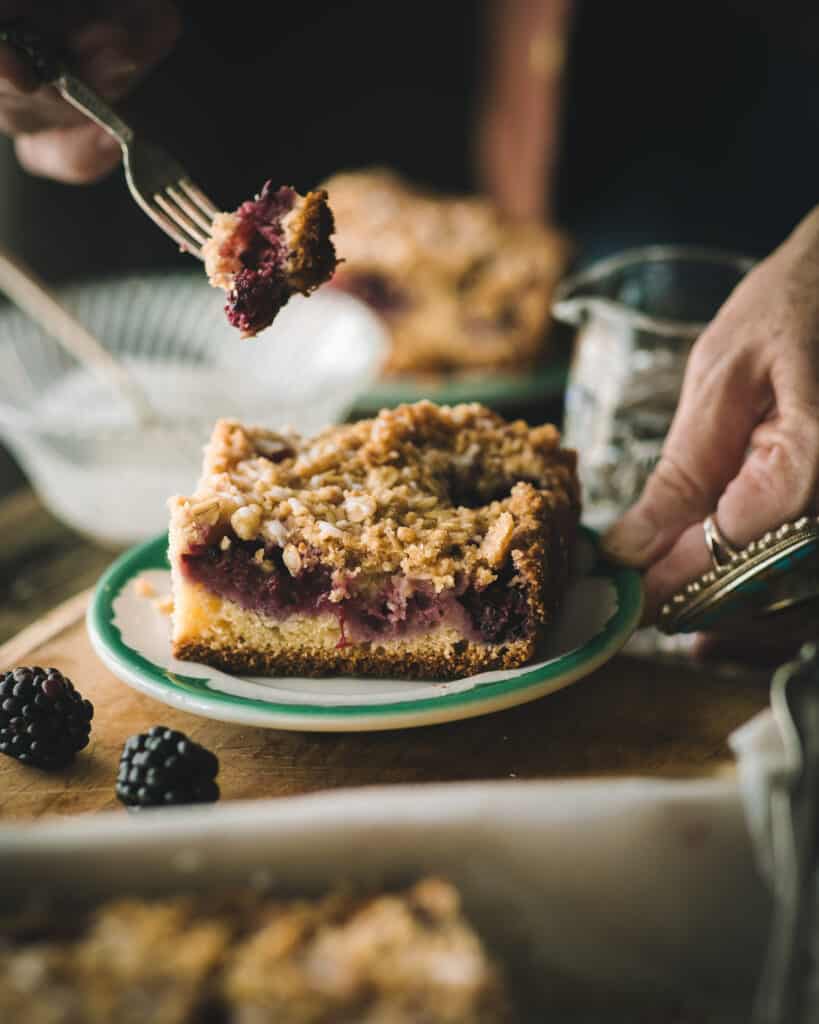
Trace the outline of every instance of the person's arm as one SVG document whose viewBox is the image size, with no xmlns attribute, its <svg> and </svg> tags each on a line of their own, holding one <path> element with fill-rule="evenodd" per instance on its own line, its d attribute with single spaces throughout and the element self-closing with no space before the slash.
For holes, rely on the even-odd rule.
<svg viewBox="0 0 819 1024">
<path fill-rule="evenodd" d="M 481 187 L 506 213 L 514 218 L 547 220 L 551 218 L 552 185 L 558 141 L 562 76 L 565 63 L 572 0 L 489 0 L 486 48 L 487 76 L 484 101 L 478 128 L 478 170 Z"/>
<path fill-rule="evenodd" d="M 171 0 L 111 0 L 93 5 L 81 2 L 59 5 L 40 0 L 0 0 L 0 23 L 23 17 L 36 28 L 61 35 L 78 75 L 108 100 L 118 101 L 170 50 L 180 31 L 180 16 Z M 120 146 L 106 133 L 62 100 L 54 88 L 41 86 L 31 72 L 9 47 L 0 44 L 0 131 L 14 138 L 17 156 L 23 166 L 33 174 L 71 183 L 84 183 L 97 180 L 120 162 Z"/>
<path fill-rule="evenodd" d="M 804 218 L 787 240 L 744 278 L 691 350 L 677 411 L 660 459 L 639 500 L 609 532 L 603 542 L 609 553 L 623 562 L 646 569 L 647 622 L 656 615 L 659 605 L 688 581 L 711 567 L 702 527 L 705 516 L 714 515 L 724 536 L 741 547 L 785 522 L 819 509 L 819 206 Z"/>
</svg>

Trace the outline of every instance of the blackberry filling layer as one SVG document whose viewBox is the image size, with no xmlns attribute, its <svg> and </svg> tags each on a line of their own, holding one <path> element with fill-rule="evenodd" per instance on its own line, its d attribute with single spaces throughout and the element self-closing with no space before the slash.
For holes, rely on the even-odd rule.
<svg viewBox="0 0 819 1024">
<path fill-rule="evenodd" d="M 504 578 L 482 589 L 460 583 L 454 588 L 437 594 L 427 581 L 410 579 L 399 574 L 345 581 L 346 597 L 341 601 L 331 601 L 332 572 L 320 563 L 291 575 L 283 561 L 281 549 L 231 538 L 229 547 L 218 544 L 199 547 L 181 556 L 183 571 L 190 581 L 202 584 L 209 591 L 276 622 L 294 615 L 317 615 L 330 612 L 339 619 L 343 643 L 366 643 L 412 636 L 448 624 L 470 640 L 492 643 L 521 639 L 534 629 L 525 594 Z"/>
<path fill-rule="evenodd" d="M 274 188 L 269 180 L 256 197 L 243 203 L 233 214 L 221 214 L 215 219 L 211 238 L 204 248 L 206 267 L 211 283 L 226 290 L 229 296 L 225 307 L 229 322 L 240 330 L 245 338 L 254 336 L 270 324 L 291 295 L 297 292 L 308 294 L 333 275 L 336 263 L 334 246 L 330 238 L 334 230 L 334 223 L 325 192 L 311 192 L 302 197 L 291 187 Z"/>
<path fill-rule="evenodd" d="M 296 196 L 294 189 L 284 187 L 274 191 L 268 181 L 258 198 L 241 204 L 236 214 L 241 223 L 237 232 L 238 256 L 243 268 L 236 274 L 225 308 L 229 322 L 245 335 L 254 335 L 271 323 L 289 296 L 286 274 L 287 249 L 282 220 L 293 208 Z"/>
<path fill-rule="evenodd" d="M 305 571 L 294 577 L 285 569 L 280 548 L 266 549 L 252 542 L 233 541 L 227 550 L 218 545 L 205 546 L 182 555 L 182 564 L 186 575 L 192 580 L 203 584 L 208 590 L 237 603 L 246 609 L 258 612 L 272 619 L 281 619 L 298 612 L 309 614 L 323 610 L 331 589 L 330 572 L 322 568 Z"/>
</svg>

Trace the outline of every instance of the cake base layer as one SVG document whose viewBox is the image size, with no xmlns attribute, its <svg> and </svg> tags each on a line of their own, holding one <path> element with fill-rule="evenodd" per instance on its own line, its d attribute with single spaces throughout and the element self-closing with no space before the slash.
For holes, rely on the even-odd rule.
<svg viewBox="0 0 819 1024">
<path fill-rule="evenodd" d="M 211 592 L 197 583 L 177 579 L 175 589 L 175 615 L 185 626 L 173 638 L 173 652 L 176 658 L 200 662 L 231 672 L 293 676 L 352 675 L 421 680 L 449 680 L 492 669 L 519 667 L 531 659 L 535 651 L 534 636 L 496 644 L 471 641 L 453 627 L 444 625 L 421 635 L 378 642 L 352 643 L 345 640 L 341 617 L 328 612 L 311 615 L 297 613 L 276 621 Z"/>
</svg>

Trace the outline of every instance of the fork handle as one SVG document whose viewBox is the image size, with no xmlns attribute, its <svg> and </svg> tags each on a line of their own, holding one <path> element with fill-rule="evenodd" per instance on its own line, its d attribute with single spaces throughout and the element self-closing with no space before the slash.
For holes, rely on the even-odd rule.
<svg viewBox="0 0 819 1024">
<path fill-rule="evenodd" d="M 68 71 L 64 71 L 52 83 L 58 90 L 66 101 L 99 125 L 115 138 L 124 148 L 133 140 L 134 131 L 114 110 L 111 106 L 86 84 Z"/>
<path fill-rule="evenodd" d="M 40 80 L 55 87 L 66 101 L 107 131 L 125 147 L 132 141 L 134 133 L 131 127 L 91 88 L 72 73 L 65 58 L 58 48 L 46 37 L 22 23 L 14 22 L 0 26 L 0 41 L 8 45 L 31 66 Z"/>
</svg>

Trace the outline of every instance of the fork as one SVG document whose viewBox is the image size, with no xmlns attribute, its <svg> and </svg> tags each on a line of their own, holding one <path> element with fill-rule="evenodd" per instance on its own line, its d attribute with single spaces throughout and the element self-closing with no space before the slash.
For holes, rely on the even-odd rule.
<svg viewBox="0 0 819 1024">
<path fill-rule="evenodd" d="M 140 137 L 109 104 L 74 74 L 59 53 L 39 33 L 17 23 L 0 27 L 0 41 L 11 46 L 31 64 L 42 81 L 55 87 L 65 100 L 103 128 L 118 141 L 121 147 L 126 181 L 133 198 L 148 216 L 177 243 L 180 248 L 204 261 L 203 246 L 210 236 L 213 220 L 219 211 L 217 207 L 201 188 L 196 185 L 182 166 L 161 148 Z"/>
</svg>

